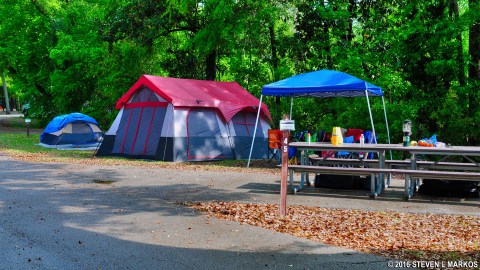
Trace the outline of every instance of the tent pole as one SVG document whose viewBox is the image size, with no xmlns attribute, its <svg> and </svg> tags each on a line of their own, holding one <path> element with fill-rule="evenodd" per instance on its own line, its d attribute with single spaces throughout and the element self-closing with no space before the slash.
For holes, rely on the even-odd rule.
<svg viewBox="0 0 480 270">
<path fill-rule="evenodd" d="M 291 99 L 290 110 L 289 119 L 292 120 L 292 114 L 293 102 L 294 98 L 292 95 Z"/>
<path fill-rule="evenodd" d="M 257 114 L 255 126 L 252 140 L 251 147 L 248 160 L 247 167 L 248 168 L 249 168 L 252 152 L 254 144 L 254 139 L 255 141 L 256 134 L 259 118 L 261 107 L 262 103 L 263 95 L 261 95 L 259 104 Z"/>
<path fill-rule="evenodd" d="M 385 103 L 384 96 L 382 96 L 382 100 L 384 112 L 384 114 L 386 125 L 388 140 L 389 145 L 391 143 L 389 130 L 389 126 L 387 118 L 386 108 Z M 392 150 L 390 150 L 390 160 L 392 160 Z"/>
<path fill-rule="evenodd" d="M 373 120 L 370 104 L 368 95 L 368 91 L 366 90 L 365 89 L 365 93 L 367 101 L 369 112 L 371 123 L 373 133 L 372 136 L 372 142 L 373 140 L 374 139 L 375 139 L 376 132 L 375 131 Z"/>
</svg>

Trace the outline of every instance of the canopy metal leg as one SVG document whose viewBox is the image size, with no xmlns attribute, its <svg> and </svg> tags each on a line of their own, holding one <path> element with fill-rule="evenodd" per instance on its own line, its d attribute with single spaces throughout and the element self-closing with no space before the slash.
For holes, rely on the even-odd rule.
<svg viewBox="0 0 480 270">
<path fill-rule="evenodd" d="M 389 126 L 387 116 L 385 102 L 384 96 L 382 96 L 382 100 L 384 112 L 384 116 L 385 120 L 387 133 L 388 139 L 388 143 L 391 144 L 389 129 Z M 390 160 L 392 160 L 393 154 L 392 156 L 392 152 L 390 149 Z"/>
<path fill-rule="evenodd" d="M 254 142 L 256 135 L 257 128 L 259 120 L 260 110 L 261 112 L 261 107 L 262 103 L 263 95 L 261 95 L 259 103 L 257 115 L 255 125 L 254 131 L 252 139 L 251 147 L 250 149 L 248 161 L 247 166 L 247 168 L 249 168 L 252 152 L 253 150 Z"/>
<path fill-rule="evenodd" d="M 373 134 L 372 133 L 372 138 L 375 139 L 376 132 L 375 131 L 373 120 L 371 109 L 370 103 L 369 100 L 368 92 L 369 91 L 365 90 L 365 93 L 367 101 L 369 112 L 370 119 L 371 121 L 372 130 Z"/>
</svg>

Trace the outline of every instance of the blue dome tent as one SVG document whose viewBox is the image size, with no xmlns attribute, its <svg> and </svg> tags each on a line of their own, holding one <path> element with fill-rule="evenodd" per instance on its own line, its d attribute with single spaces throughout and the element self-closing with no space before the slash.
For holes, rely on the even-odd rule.
<svg viewBox="0 0 480 270">
<path fill-rule="evenodd" d="M 41 146 L 52 147 L 70 145 L 74 147 L 90 146 L 99 143 L 102 139 L 103 133 L 99 127 L 97 121 L 93 118 L 80 113 L 71 113 L 69 114 L 61 115 L 54 118 L 46 127 L 40 137 Z"/>
<path fill-rule="evenodd" d="M 329 70 L 320 70 L 293 76 L 264 86 L 263 85 L 260 100 L 261 104 L 264 95 L 268 96 L 291 97 L 290 119 L 292 119 L 293 97 L 314 97 L 321 98 L 344 97 L 361 97 L 366 96 L 373 134 L 376 134 L 369 100 L 369 96 L 381 96 L 383 104 L 385 118 L 387 130 L 388 142 L 390 144 L 390 136 L 388 126 L 388 122 L 385 107 L 382 88 L 379 87 L 353 76 L 342 72 Z M 255 132 L 252 140 L 251 149 L 254 147 Z M 249 167 L 250 163 L 250 157 L 246 166 Z"/>
</svg>

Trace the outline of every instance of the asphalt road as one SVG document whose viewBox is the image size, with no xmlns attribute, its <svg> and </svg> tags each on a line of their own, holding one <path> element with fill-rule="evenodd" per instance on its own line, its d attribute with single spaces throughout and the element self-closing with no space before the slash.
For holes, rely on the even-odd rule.
<svg viewBox="0 0 480 270">
<path fill-rule="evenodd" d="M 178 171 L 163 169 L 32 163 L 18 162 L 0 154 L 0 269 L 262 269 L 386 269 L 388 259 L 341 248 L 335 247 L 256 227 L 211 218 L 178 203 L 179 201 L 232 200 L 247 202 L 278 202 L 278 177 L 256 173 L 187 171 Z M 348 204 L 348 200 L 325 194 L 315 197 L 307 196 L 289 196 L 289 204 L 332 204 L 343 201 Z M 370 207 L 375 205 L 375 201 L 359 195 L 353 205 Z"/>
</svg>

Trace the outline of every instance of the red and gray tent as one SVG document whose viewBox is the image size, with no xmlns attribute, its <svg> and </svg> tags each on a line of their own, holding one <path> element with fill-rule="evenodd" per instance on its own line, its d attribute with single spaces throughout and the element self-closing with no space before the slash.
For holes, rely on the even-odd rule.
<svg viewBox="0 0 480 270">
<path fill-rule="evenodd" d="M 252 154 L 255 159 L 265 158 L 268 150 L 268 136 L 267 132 L 270 127 L 268 123 L 271 119 L 267 106 L 235 82 L 224 82 L 171 78 L 147 75 L 143 75 L 116 103 L 116 107 L 120 111 L 112 125 L 105 135 L 103 142 L 97 153 L 98 156 L 119 156 L 169 161 L 193 161 L 235 159 L 248 159 L 250 147 L 254 132 L 257 110 L 260 106 L 261 118 L 255 136 L 259 141 L 258 146 Z"/>
</svg>

